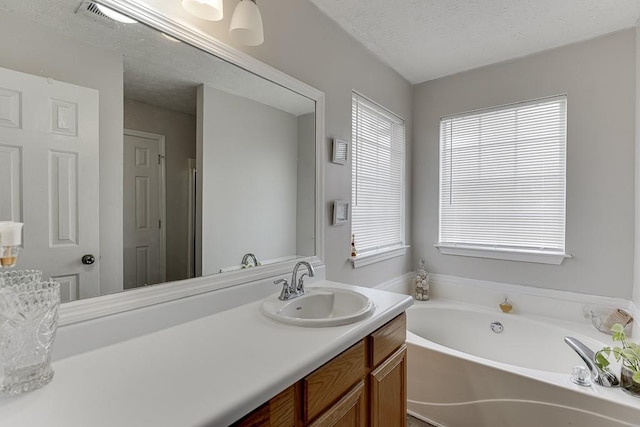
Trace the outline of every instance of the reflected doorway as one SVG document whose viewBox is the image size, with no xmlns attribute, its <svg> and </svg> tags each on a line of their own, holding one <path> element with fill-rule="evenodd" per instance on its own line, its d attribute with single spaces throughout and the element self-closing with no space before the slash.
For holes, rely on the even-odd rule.
<svg viewBox="0 0 640 427">
<path fill-rule="evenodd" d="M 166 227 L 165 208 L 166 204 L 165 161 L 165 137 L 162 135 L 133 130 L 124 129 L 124 185 L 123 196 L 124 218 L 124 288 L 129 289 L 159 283 L 166 281 Z"/>
</svg>

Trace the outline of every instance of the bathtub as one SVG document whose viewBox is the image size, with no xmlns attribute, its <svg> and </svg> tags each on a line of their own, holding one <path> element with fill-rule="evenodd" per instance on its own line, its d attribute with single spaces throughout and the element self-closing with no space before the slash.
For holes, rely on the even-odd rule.
<svg viewBox="0 0 640 427">
<path fill-rule="evenodd" d="M 552 320 L 519 314 L 504 314 L 497 309 L 439 301 L 418 302 L 407 311 L 408 381 L 408 413 L 437 426 L 454 427 L 552 427 L 560 426 L 597 427 L 640 426 L 640 400 L 628 395 L 619 389 L 608 389 L 594 384 L 590 387 L 582 387 L 571 383 L 569 374 L 574 365 L 584 365 L 578 355 L 563 342 L 564 335 L 574 336 L 594 350 L 611 343 L 610 339 L 586 324 Z M 497 320 L 504 327 L 501 333 L 494 333 L 489 325 Z"/>
</svg>

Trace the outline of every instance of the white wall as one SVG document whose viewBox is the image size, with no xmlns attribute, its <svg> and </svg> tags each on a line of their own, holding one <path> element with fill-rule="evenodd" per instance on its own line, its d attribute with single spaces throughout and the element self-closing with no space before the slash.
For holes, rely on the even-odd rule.
<svg viewBox="0 0 640 427">
<path fill-rule="evenodd" d="M 470 278 L 615 297 L 630 298 L 633 290 L 634 252 L 634 209 L 635 81 L 635 34 L 633 30 L 626 30 L 592 40 L 489 66 L 417 85 L 414 94 L 414 231 L 415 255 L 426 257 L 428 271 Z M 438 240 L 439 120 L 440 116 L 562 93 L 568 93 L 567 209 L 566 250 L 575 258 L 566 260 L 559 266 L 442 255 L 433 246 Z"/>
<path fill-rule="evenodd" d="M 188 158 L 196 158 L 196 117 L 192 115 L 174 111 L 125 98 L 124 109 L 124 128 L 165 135 L 166 183 L 166 253 L 167 261 L 166 265 L 167 281 L 181 280 L 187 277 L 188 210 L 188 189 L 189 179 Z"/>
<path fill-rule="evenodd" d="M 240 265 L 244 254 L 253 253 L 260 260 L 268 260 L 296 254 L 297 136 L 298 130 L 297 117 L 277 109 L 203 85 L 198 88 L 198 116 L 202 115 L 206 120 L 198 120 L 197 155 L 198 181 L 202 210 L 202 275 L 218 273 L 221 269 Z"/>
<path fill-rule="evenodd" d="M 8 19 L 5 14 L 0 14 L 0 66 L 61 81 L 99 90 L 100 138 L 99 148 L 100 164 L 100 261 L 100 293 L 105 294 L 122 290 L 123 248 L 122 197 L 123 171 L 122 167 L 123 145 L 123 63 L 121 54 L 98 49 L 74 39 L 62 36 L 55 32 L 12 17 Z"/>
<path fill-rule="evenodd" d="M 296 241 L 296 255 L 311 256 L 315 254 L 315 144 L 315 114 L 311 113 L 299 116 L 297 122 L 298 128 L 297 136 L 298 140 L 297 149 L 297 180 Z"/>
<path fill-rule="evenodd" d="M 196 26 L 216 38 L 324 92 L 326 96 L 326 132 L 325 151 L 328 159 L 330 152 L 330 139 L 335 136 L 351 140 L 351 91 L 355 89 L 405 119 L 407 128 L 407 158 L 411 159 L 411 117 L 412 85 L 355 40 L 307 0 L 272 0 L 259 2 L 264 25 L 265 41 L 262 46 L 248 47 L 240 45 L 230 38 L 228 31 L 230 18 L 238 0 L 225 0 L 225 18 L 219 22 L 208 22 L 192 17 L 182 9 L 179 2 L 168 2 L 164 0 L 148 0 L 145 2 L 168 16 Z M 331 227 L 331 201 L 337 199 L 351 199 L 351 165 L 342 166 L 326 162 L 325 167 L 325 215 L 324 256 L 328 279 L 366 286 L 373 286 L 405 273 L 413 268 L 411 254 L 358 269 L 353 269 L 348 259 L 350 255 L 350 227 L 341 226 Z M 407 237 L 411 235 L 411 229 L 407 227 Z"/>
</svg>

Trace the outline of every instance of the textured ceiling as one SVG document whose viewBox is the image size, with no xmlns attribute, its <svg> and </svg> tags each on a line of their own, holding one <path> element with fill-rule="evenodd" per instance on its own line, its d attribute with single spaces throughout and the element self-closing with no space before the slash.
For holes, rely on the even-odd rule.
<svg viewBox="0 0 640 427">
<path fill-rule="evenodd" d="M 105 50 L 119 52 L 123 57 L 125 98 L 131 99 L 190 114 L 195 114 L 197 86 L 203 84 L 297 115 L 313 112 L 316 106 L 312 100 L 213 56 L 185 44 L 168 40 L 161 33 L 141 24 L 119 24 L 86 11 L 86 3 L 79 0 L 0 0 L 0 12 L 34 24 L 47 27 L 68 36 Z"/>
<path fill-rule="evenodd" d="M 309 0 L 381 59 L 413 84 L 583 40 L 633 26 L 640 15 L 640 0 L 376 0 Z"/>
</svg>

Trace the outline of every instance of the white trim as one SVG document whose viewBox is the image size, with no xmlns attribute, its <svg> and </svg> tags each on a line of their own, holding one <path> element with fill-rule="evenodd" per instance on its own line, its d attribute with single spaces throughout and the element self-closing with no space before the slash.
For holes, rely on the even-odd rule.
<svg viewBox="0 0 640 427">
<path fill-rule="evenodd" d="M 148 306 L 281 275 L 290 274 L 297 261 L 306 260 L 316 267 L 322 266 L 324 257 L 324 167 L 326 156 L 325 151 L 325 94 L 317 89 L 211 37 L 205 33 L 163 15 L 151 7 L 136 0 L 99 0 L 102 4 L 127 15 L 148 26 L 238 66 L 248 71 L 314 100 L 316 104 L 315 119 L 316 123 L 315 142 L 316 165 L 315 210 L 315 243 L 316 255 L 253 269 L 249 269 L 180 281 L 166 283 L 88 299 L 75 301 L 61 305 L 59 326 L 64 326 L 100 317 L 124 312 Z"/>
<path fill-rule="evenodd" d="M 572 258 L 572 256 L 565 253 L 502 248 L 484 248 L 468 246 L 456 245 L 436 244 L 435 246 L 441 254 L 482 258 L 516 261 L 546 264 L 560 265 L 565 258 Z"/>
<path fill-rule="evenodd" d="M 407 249 L 411 246 L 405 245 L 399 247 L 387 248 L 367 253 L 359 254 L 355 257 L 351 257 L 350 259 L 354 268 L 358 268 L 382 261 L 401 256 L 405 255 Z"/>
<path fill-rule="evenodd" d="M 290 275 L 295 264 L 301 260 L 306 260 L 318 269 L 324 266 L 318 257 L 306 257 L 271 265 L 237 271 L 154 285 L 88 299 L 72 301 L 61 305 L 58 326 L 65 326 L 101 317 L 129 311 L 136 309 L 192 296 L 278 276 Z"/>
<path fill-rule="evenodd" d="M 315 148 L 316 164 L 315 207 L 315 238 L 316 256 L 322 261 L 325 259 L 324 254 L 324 239 L 325 223 L 324 219 L 325 211 L 325 203 L 324 182 L 326 157 L 325 142 L 325 95 L 321 93 L 315 98 L 316 102 L 316 111 L 315 115 L 316 129 L 316 143 Z"/>
<path fill-rule="evenodd" d="M 411 280 L 414 276 L 414 272 L 408 272 L 403 275 L 393 278 L 387 281 L 381 283 L 375 286 L 374 285 L 374 289 L 404 294 L 407 295 L 411 295 Z"/>
<path fill-rule="evenodd" d="M 450 115 L 441 116 L 440 121 L 445 120 L 459 118 L 467 116 L 496 112 L 521 106 L 535 105 L 541 103 L 545 103 L 553 101 L 567 101 L 568 95 L 566 93 L 562 94 L 552 95 L 539 98 L 535 98 L 522 101 L 504 104 L 486 108 L 480 108 Z"/>
<path fill-rule="evenodd" d="M 188 224 L 187 247 L 187 255 L 186 278 L 193 278 L 195 273 L 195 237 L 196 229 L 195 231 L 196 224 L 195 220 L 196 186 L 197 177 L 196 160 L 195 158 L 188 158 L 188 169 L 189 173 L 188 186 Z"/>
</svg>

